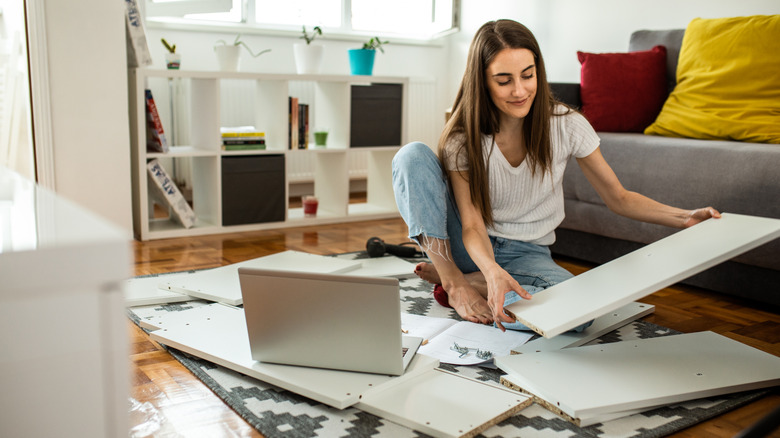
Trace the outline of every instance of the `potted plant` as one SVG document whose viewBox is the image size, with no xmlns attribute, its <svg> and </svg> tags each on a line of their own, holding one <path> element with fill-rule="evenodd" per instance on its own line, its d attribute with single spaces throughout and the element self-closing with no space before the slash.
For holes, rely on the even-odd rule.
<svg viewBox="0 0 780 438">
<path fill-rule="evenodd" d="M 180 54 L 175 52 L 176 50 L 176 44 L 171 45 L 162 37 L 161 41 L 163 45 L 168 51 L 165 57 L 166 61 L 166 65 L 168 69 L 174 69 L 178 70 L 180 68 L 181 56 Z"/>
<path fill-rule="evenodd" d="M 232 44 L 228 44 L 225 40 L 218 40 L 214 47 L 221 70 L 226 71 L 238 71 L 240 62 L 240 47 L 242 46 L 249 52 L 252 57 L 257 57 L 267 52 L 271 52 L 271 49 L 263 50 L 255 54 L 247 44 L 240 40 L 241 35 L 239 33 Z"/>
<path fill-rule="evenodd" d="M 322 62 L 323 46 L 312 43 L 317 36 L 322 35 L 322 31 L 319 26 L 315 26 L 310 34 L 308 33 L 305 26 L 301 26 L 303 35 L 300 38 L 305 40 L 305 43 L 297 43 L 293 46 L 297 73 L 300 74 L 318 74 L 321 68 Z"/>
<path fill-rule="evenodd" d="M 372 74 L 376 50 L 385 53 L 382 45 L 390 43 L 387 41 L 381 41 L 379 37 L 372 37 L 368 42 L 364 43 L 362 47 L 358 49 L 349 49 L 349 55 L 351 74 L 356 75 L 370 75 Z"/>
</svg>

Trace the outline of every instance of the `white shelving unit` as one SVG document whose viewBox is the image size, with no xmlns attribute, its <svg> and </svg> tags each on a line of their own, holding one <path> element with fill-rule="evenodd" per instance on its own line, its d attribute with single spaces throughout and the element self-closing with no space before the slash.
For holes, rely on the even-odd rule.
<svg viewBox="0 0 780 438">
<path fill-rule="evenodd" d="M 408 96 L 408 77 L 274 74 L 173 70 L 132 69 L 130 73 L 130 87 L 134 228 L 136 238 L 143 240 L 343 222 L 394 217 L 398 214 L 393 195 L 390 162 L 401 144 L 368 147 L 350 148 L 350 111 L 352 86 L 379 83 L 401 84 L 403 89 L 401 143 L 407 142 Z M 304 217 L 302 208 L 290 209 L 285 195 L 284 221 L 225 226 L 222 222 L 222 178 L 221 161 L 222 157 L 245 156 L 284 155 L 286 163 L 297 154 L 314 154 L 314 194 L 320 200 L 316 217 Z M 170 219 L 156 219 L 152 217 L 145 163 L 154 158 L 166 159 L 175 168 L 177 162 L 190 161 L 193 208 L 198 219 L 194 227 L 187 229 Z M 236 125 L 221 116 L 222 86 L 243 81 L 255 92 L 242 98 L 254 101 L 253 125 L 266 133 L 266 149 L 249 151 L 223 151 L 221 147 L 220 125 Z M 291 94 L 291 84 L 307 83 L 313 87 L 313 96 L 309 97 L 311 129 L 321 126 L 329 129 L 328 148 L 314 148 L 299 150 L 288 150 L 288 98 Z M 144 89 L 152 89 L 156 104 L 162 115 L 165 131 L 172 146 L 168 153 L 150 153 L 146 151 L 145 112 Z M 368 153 L 367 202 L 363 204 L 349 204 L 349 153 Z M 179 96 L 174 102 L 166 92 L 175 89 Z M 288 173 L 284 171 L 286 196 L 290 187 Z M 246 202 L 264 202 L 257 198 Z"/>
</svg>

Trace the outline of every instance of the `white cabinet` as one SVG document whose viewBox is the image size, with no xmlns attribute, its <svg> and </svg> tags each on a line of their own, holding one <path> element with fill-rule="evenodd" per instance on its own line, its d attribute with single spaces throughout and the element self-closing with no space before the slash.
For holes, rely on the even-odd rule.
<svg viewBox="0 0 780 438">
<path fill-rule="evenodd" d="M 128 341 L 122 284 L 131 276 L 131 234 L 71 202 L 0 166 L 0 298 L 0 370 L 3 374 L 3 388 L 0 392 L 0 435 L 6 437 L 31 436 L 124 437 L 128 435 L 128 398 L 129 392 Z"/>
<path fill-rule="evenodd" d="M 394 154 L 407 139 L 408 78 L 396 77 L 327 75 L 298 75 L 134 69 L 130 73 L 134 231 L 137 239 L 142 240 L 331 223 L 394 217 L 398 214 L 392 192 L 390 163 Z M 284 196 L 284 220 L 233 225 L 223 225 L 223 188 L 222 161 L 223 157 L 282 155 L 288 164 L 302 157 L 314 162 L 314 194 L 320 200 L 316 217 L 305 217 L 301 208 L 289 209 L 288 196 Z M 400 144 L 365 147 L 350 144 L 351 102 L 352 87 L 371 83 L 400 84 L 403 90 Z M 169 172 L 181 167 L 187 169 L 192 191 L 192 207 L 198 219 L 194 227 L 187 229 L 167 217 L 156 219 L 149 201 L 146 162 L 159 157 Z M 315 148 L 312 140 L 308 150 L 288 149 L 289 110 L 288 98 L 297 94 L 300 89 L 307 90 L 301 100 L 309 105 L 311 134 L 317 127 L 326 127 L 329 133 L 327 148 Z M 144 89 L 152 89 L 171 148 L 168 153 L 151 153 L 146 150 Z M 266 150 L 222 151 L 220 127 L 250 124 L 266 134 Z M 349 204 L 349 154 L 367 154 L 367 203 Z M 246 203 L 264 202 L 259 187 L 247 187 Z M 284 171 L 284 188 L 289 193 L 290 179 Z"/>
</svg>

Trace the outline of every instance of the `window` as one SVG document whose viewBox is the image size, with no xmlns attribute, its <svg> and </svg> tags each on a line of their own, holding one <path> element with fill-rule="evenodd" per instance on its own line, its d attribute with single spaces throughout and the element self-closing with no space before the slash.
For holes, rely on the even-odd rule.
<svg viewBox="0 0 780 438">
<path fill-rule="evenodd" d="M 269 29 L 299 33 L 302 25 L 309 27 L 320 26 L 329 35 L 357 35 L 402 36 L 407 39 L 429 40 L 457 28 L 457 13 L 459 0 L 146 0 L 146 17 L 152 22 L 172 22 L 192 24 L 231 24 L 256 29 Z"/>
</svg>

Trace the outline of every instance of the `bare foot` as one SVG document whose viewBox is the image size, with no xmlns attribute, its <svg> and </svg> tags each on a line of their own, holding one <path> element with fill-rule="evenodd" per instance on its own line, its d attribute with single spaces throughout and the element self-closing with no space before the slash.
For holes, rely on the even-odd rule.
<svg viewBox="0 0 780 438">
<path fill-rule="evenodd" d="M 447 292 L 449 303 L 463 319 L 473 322 L 484 324 L 493 324 L 492 312 L 485 298 L 480 295 L 480 293 L 469 284 L 462 286 L 451 286 Z"/>
<path fill-rule="evenodd" d="M 415 267 L 414 273 L 419 277 L 424 280 L 432 284 L 441 284 L 441 279 L 436 269 L 432 263 L 424 262 L 419 262 Z"/>
<path fill-rule="evenodd" d="M 427 262 L 420 262 L 415 267 L 415 274 L 422 279 L 432 284 L 442 284 L 442 281 L 435 266 L 431 263 Z M 464 274 L 465 278 L 472 287 L 478 291 L 480 295 L 484 298 L 487 296 L 487 285 L 484 276 L 481 272 L 477 271 L 472 273 Z"/>
</svg>

